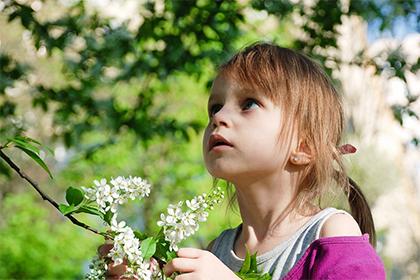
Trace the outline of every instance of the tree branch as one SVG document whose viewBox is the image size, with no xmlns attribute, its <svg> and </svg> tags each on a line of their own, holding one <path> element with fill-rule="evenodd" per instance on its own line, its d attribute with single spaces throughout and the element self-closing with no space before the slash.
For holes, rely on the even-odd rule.
<svg viewBox="0 0 420 280">
<path fill-rule="evenodd" d="M 0 157 L 4 159 L 12 169 L 14 169 L 19 175 L 21 177 L 27 181 L 38 193 L 42 198 L 42 199 L 47 201 L 52 205 L 61 213 L 58 203 L 56 202 L 47 195 L 41 190 L 36 182 L 35 182 L 18 167 L 8 156 L 1 151 L 6 146 L 0 146 Z M 69 214 L 67 215 L 63 215 L 66 217 L 74 224 L 90 231 L 99 235 L 106 237 L 108 237 L 106 233 L 102 233 L 95 229 L 79 221 L 71 215 Z"/>
</svg>

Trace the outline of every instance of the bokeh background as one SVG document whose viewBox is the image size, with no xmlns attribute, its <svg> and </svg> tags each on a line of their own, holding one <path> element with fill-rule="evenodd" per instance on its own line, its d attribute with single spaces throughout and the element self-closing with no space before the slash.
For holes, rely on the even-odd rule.
<svg viewBox="0 0 420 280">
<path fill-rule="evenodd" d="M 155 230 L 158 217 L 168 204 L 189 198 L 212 188 L 212 178 L 206 173 L 201 154 L 202 131 L 207 121 L 206 104 L 210 86 L 216 67 L 238 50 L 258 40 L 266 40 L 301 51 L 319 62 L 333 79 L 343 96 L 347 121 L 344 143 L 351 143 L 359 149 L 356 154 L 345 156 L 350 176 L 361 185 L 371 205 L 378 233 L 378 251 L 385 263 L 389 279 L 420 279 L 420 269 L 420 73 L 419 68 L 420 46 L 420 2 L 415 0 L 302 0 L 255 1 L 175 0 L 100 0 L 80 1 L 0 0 L 0 146 L 16 135 L 25 135 L 37 139 L 51 149 L 52 153 L 42 150 L 41 155 L 52 171 L 53 179 L 32 160 L 20 151 L 10 148 L 3 150 L 49 195 L 60 203 L 64 202 L 64 190 L 70 186 L 90 186 L 94 179 L 133 175 L 147 178 L 153 185 L 151 197 L 139 203 L 131 203 L 122 209 L 122 217 L 141 230 Z M 71 223 L 45 201 L 1 159 L 0 162 L 0 279 L 81 279 L 102 238 Z M 196 236 L 186 241 L 183 245 L 203 248 L 225 228 L 235 226 L 240 222 L 238 213 L 226 210 L 226 203 L 215 210 Z M 80 214 L 77 218 L 97 228 L 103 227 L 97 219 Z M 345 208 L 345 204 L 338 200 L 336 204 Z"/>
</svg>

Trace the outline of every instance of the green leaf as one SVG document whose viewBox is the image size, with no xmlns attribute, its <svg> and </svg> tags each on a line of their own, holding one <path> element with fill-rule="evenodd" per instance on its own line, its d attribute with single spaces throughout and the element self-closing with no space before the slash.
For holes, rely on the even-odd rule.
<svg viewBox="0 0 420 280">
<path fill-rule="evenodd" d="M 26 136 L 22 136 L 18 135 L 19 136 L 15 136 L 14 139 L 20 140 L 26 142 L 32 142 L 39 145 L 43 145 L 41 143 L 37 141 L 32 138 Z"/>
<path fill-rule="evenodd" d="M 109 210 L 105 213 L 104 217 L 103 217 L 105 222 L 109 225 L 111 224 L 112 216 L 113 218 L 114 213 L 113 213 Z"/>
<path fill-rule="evenodd" d="M 268 273 L 263 274 L 259 279 L 262 280 L 271 280 L 272 278 L 272 276 Z"/>
<path fill-rule="evenodd" d="M 148 236 L 146 234 L 139 231 L 134 231 L 134 233 L 135 237 L 139 239 L 141 241 L 147 238 Z"/>
<path fill-rule="evenodd" d="M 234 273 L 240 278 L 246 280 L 272 280 L 272 276 L 268 273 L 263 274 L 257 273 L 245 273 L 247 274 Z"/>
<path fill-rule="evenodd" d="M 32 138 L 25 136 L 15 136 L 17 137 L 13 137 L 18 140 L 28 142 L 26 143 L 30 142 L 34 143 L 40 146 L 45 149 L 52 154 L 54 154 L 54 152 L 48 147 L 42 144 L 38 141 Z"/>
<path fill-rule="evenodd" d="M 34 152 L 29 149 L 26 148 L 19 145 L 17 145 L 15 146 L 23 151 L 34 160 L 49 174 L 50 178 L 54 178 L 53 177 L 50 171 L 47 166 L 41 158 Z"/>
<path fill-rule="evenodd" d="M 249 269 L 250 271 L 251 260 L 250 253 L 247 247 L 245 245 L 246 249 L 246 256 L 242 266 L 239 272 L 240 274 L 244 274 L 248 273 Z"/>
<path fill-rule="evenodd" d="M 69 187 L 66 191 L 66 201 L 67 201 L 69 205 L 73 205 L 76 206 L 80 204 L 83 201 L 84 195 L 83 191 L 77 188 L 71 187 Z"/>
<path fill-rule="evenodd" d="M 16 146 L 22 147 L 28 149 L 37 154 L 39 154 L 40 149 L 37 147 L 31 144 L 25 140 L 25 138 L 18 136 L 8 140 L 12 141 L 11 142 L 15 143 Z"/>
<path fill-rule="evenodd" d="M 141 247 L 140 249 L 142 253 L 143 258 L 146 260 L 150 259 L 155 253 L 156 251 L 156 246 L 157 240 L 156 240 L 152 237 L 151 237 L 144 239 L 141 243 Z"/>
<path fill-rule="evenodd" d="M 257 264 L 256 260 L 257 252 L 255 252 L 251 257 L 250 268 L 250 272 L 258 273 L 256 272 L 258 272 L 257 269 Z"/>
<path fill-rule="evenodd" d="M 257 251 L 251 256 L 249 251 L 247 247 L 246 248 L 246 256 L 243 264 L 239 272 L 235 273 L 236 275 L 242 279 L 249 280 L 271 280 L 272 278 L 270 274 L 268 273 L 262 274 L 258 272 L 256 259 L 257 255 Z"/>
<path fill-rule="evenodd" d="M 74 212 L 79 213 L 85 213 L 94 215 L 98 216 L 103 217 L 103 213 L 99 211 L 96 207 L 85 205 L 81 206 Z"/>
<path fill-rule="evenodd" d="M 167 263 L 168 262 L 177 257 L 176 252 L 170 251 L 169 246 L 170 248 L 170 243 L 164 239 L 166 237 L 162 236 L 158 238 L 155 237 L 155 240 L 157 240 L 156 247 L 156 251 L 154 255 L 155 258 L 163 261 Z"/>
<path fill-rule="evenodd" d="M 172 260 L 177 257 L 177 253 L 173 251 L 167 251 L 166 254 L 166 261 L 167 263 L 171 261 Z"/>
<path fill-rule="evenodd" d="M 76 206 L 72 205 L 68 205 L 60 204 L 59 207 L 60 212 L 64 215 L 67 215 L 72 213 L 77 210 Z"/>
</svg>

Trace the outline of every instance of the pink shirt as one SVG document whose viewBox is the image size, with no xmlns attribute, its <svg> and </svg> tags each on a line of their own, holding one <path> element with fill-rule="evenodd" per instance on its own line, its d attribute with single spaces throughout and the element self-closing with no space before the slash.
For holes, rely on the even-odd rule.
<svg viewBox="0 0 420 280">
<path fill-rule="evenodd" d="M 369 242 L 369 235 L 365 234 L 362 236 L 351 236 L 329 237 L 321 238 L 313 241 L 304 254 L 288 273 L 281 280 L 311 279 L 386 279 L 384 266 L 381 260 Z"/>
</svg>

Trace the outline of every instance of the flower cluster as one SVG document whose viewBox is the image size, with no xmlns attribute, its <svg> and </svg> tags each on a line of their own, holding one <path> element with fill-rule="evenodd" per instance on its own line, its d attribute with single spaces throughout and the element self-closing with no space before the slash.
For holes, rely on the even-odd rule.
<svg viewBox="0 0 420 280">
<path fill-rule="evenodd" d="M 110 210 L 114 214 L 117 210 L 118 205 L 124 204 L 129 199 L 133 200 L 140 197 L 148 196 L 150 192 L 151 186 L 147 181 L 139 177 L 131 177 L 126 178 L 122 176 L 118 176 L 117 178 L 110 180 L 110 184 L 108 184 L 107 180 L 103 178 L 99 181 L 95 180 L 92 188 L 81 187 L 85 193 L 86 199 L 97 203 L 103 213 L 105 213 Z"/>
<path fill-rule="evenodd" d="M 152 279 L 153 274 L 151 269 L 149 260 L 144 260 L 141 254 L 140 247 L 140 243 L 139 239 L 135 237 L 133 230 L 123 221 L 118 223 L 116 219 L 116 215 L 114 215 L 111 222 L 111 231 L 116 233 L 113 244 L 113 247 L 110 251 L 108 255 L 113 261 L 115 266 L 123 263 L 123 258 L 127 259 L 129 265 L 125 276 L 132 277 L 136 279 L 147 280 Z"/>
<path fill-rule="evenodd" d="M 80 196 L 87 198 L 81 202 L 77 195 L 77 190 L 73 187 L 68 193 L 68 207 L 75 207 L 72 202 L 77 201 L 77 209 L 83 209 L 90 213 L 95 213 L 104 219 L 108 215 L 107 222 L 111 227 L 106 231 L 113 240 L 113 247 L 104 259 L 95 258 L 90 266 L 90 271 L 86 278 L 90 280 L 97 279 L 104 279 L 111 259 L 114 265 L 126 264 L 126 273 L 122 276 L 131 279 L 145 280 L 166 279 L 156 259 L 167 261 L 171 259 L 169 251 L 177 251 L 179 242 L 195 233 L 199 227 L 198 222 L 203 222 L 207 220 L 209 210 L 211 209 L 224 198 L 223 193 L 220 188 L 215 189 L 210 195 L 203 194 L 185 202 L 189 210 L 183 212 L 182 207 L 185 203 L 182 201 L 175 205 L 169 205 L 167 215 L 161 214 L 161 220 L 157 223 L 163 230 L 157 235 L 148 237 L 141 233 L 136 232 L 123 221 L 117 221 L 117 214 L 118 206 L 123 204 L 130 199 L 142 198 L 149 195 L 151 186 L 148 182 L 139 177 L 126 177 L 119 176 L 108 183 L 106 179 L 95 180 L 93 188 L 80 187 L 84 191 Z M 157 250 L 157 245 L 163 242 L 166 249 L 162 252 Z M 97 207 L 89 205 L 96 202 Z"/>
<path fill-rule="evenodd" d="M 105 275 L 108 267 L 105 261 L 105 260 L 98 258 L 100 257 L 95 257 L 89 266 L 89 272 L 85 277 L 86 280 L 90 280 L 105 279 Z"/>
<path fill-rule="evenodd" d="M 170 250 L 177 251 L 178 249 L 178 245 L 181 241 L 195 233 L 198 230 L 199 226 L 198 222 L 203 222 L 207 220 L 208 214 L 208 210 L 212 210 L 215 204 L 219 204 L 224 197 L 221 187 L 217 187 L 208 197 L 205 193 L 195 197 L 191 200 L 187 200 L 186 203 L 188 210 L 184 212 L 182 211 L 183 201 L 180 202 L 176 205 L 169 204 L 167 211 L 167 215 L 161 213 L 160 217 L 160 221 L 157 222 L 158 226 L 163 227 L 164 231 L 165 239 L 170 242 Z"/>
</svg>

